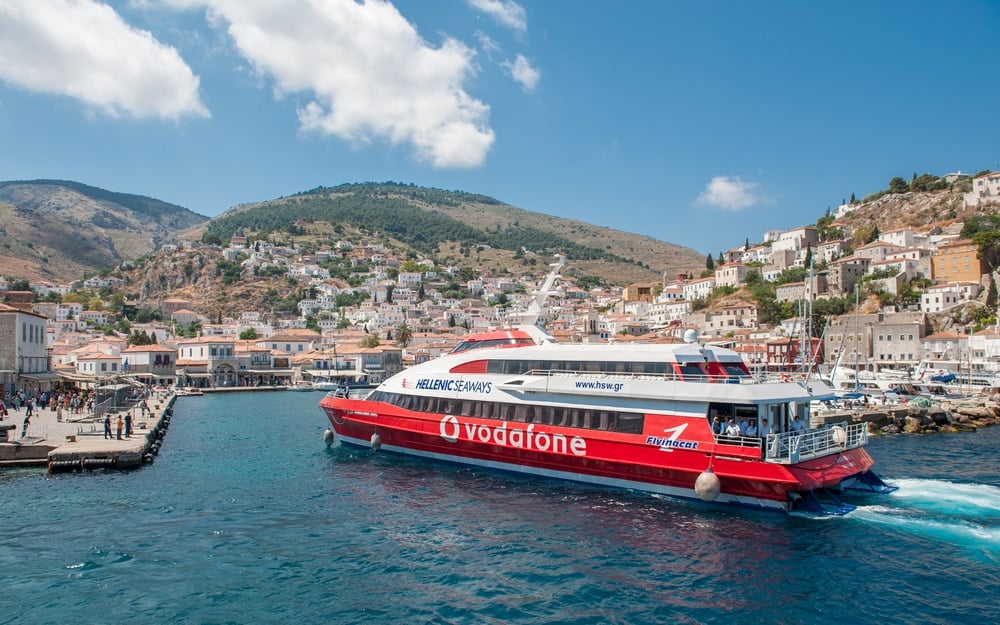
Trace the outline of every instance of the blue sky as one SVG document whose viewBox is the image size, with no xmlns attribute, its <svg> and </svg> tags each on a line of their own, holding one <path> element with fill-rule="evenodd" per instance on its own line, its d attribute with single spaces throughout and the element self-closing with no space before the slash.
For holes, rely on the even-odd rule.
<svg viewBox="0 0 1000 625">
<path fill-rule="evenodd" d="M 410 0 L 357 2 L 353 0 L 0 0 L 0 179 L 60 178 L 170 201 L 211 217 L 244 202 L 267 200 L 323 185 L 386 180 L 485 194 L 521 208 L 634 232 L 711 253 L 761 239 L 765 230 L 808 225 L 853 193 L 863 196 L 886 187 L 893 176 L 1000 169 L 1000 126 L 997 122 L 1000 1 L 939 2 L 847 1 L 832 3 L 746 1 Z"/>
</svg>

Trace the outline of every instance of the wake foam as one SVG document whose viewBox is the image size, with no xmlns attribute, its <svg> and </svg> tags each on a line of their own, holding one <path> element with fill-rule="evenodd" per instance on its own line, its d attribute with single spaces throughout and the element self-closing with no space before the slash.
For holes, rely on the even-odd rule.
<svg viewBox="0 0 1000 625">
<path fill-rule="evenodd" d="M 990 552 L 993 557 L 1000 556 L 1000 488 L 991 485 L 922 479 L 902 479 L 893 481 L 900 489 L 875 504 L 859 506 L 849 517 L 894 528 L 913 534 L 971 549 Z"/>
<path fill-rule="evenodd" d="M 961 483 L 939 480 L 915 479 L 901 479 L 894 482 L 900 488 L 890 495 L 890 500 L 903 506 L 959 515 L 1000 517 L 1000 487 L 984 484 L 970 483 Z"/>
</svg>

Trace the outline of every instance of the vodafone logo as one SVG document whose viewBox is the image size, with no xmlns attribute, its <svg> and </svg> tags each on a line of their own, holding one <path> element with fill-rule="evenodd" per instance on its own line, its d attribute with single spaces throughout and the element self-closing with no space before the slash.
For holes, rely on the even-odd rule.
<svg viewBox="0 0 1000 625">
<path fill-rule="evenodd" d="M 439 432 L 442 439 L 450 443 L 455 443 L 464 440 L 513 448 L 586 456 L 586 440 L 578 436 L 568 437 L 562 434 L 534 431 L 535 424 L 530 424 L 524 429 L 508 426 L 507 421 L 503 422 L 497 427 L 467 423 L 461 423 L 454 415 L 446 415 L 439 421 Z"/>
</svg>

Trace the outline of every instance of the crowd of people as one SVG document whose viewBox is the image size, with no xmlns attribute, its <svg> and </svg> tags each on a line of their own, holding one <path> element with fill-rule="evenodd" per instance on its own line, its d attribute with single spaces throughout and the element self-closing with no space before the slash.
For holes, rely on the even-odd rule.
<svg viewBox="0 0 1000 625">
<path fill-rule="evenodd" d="M 759 427 L 756 419 L 743 417 L 737 423 L 736 419 L 726 414 L 718 414 L 713 417 L 712 424 L 712 431 L 716 436 L 759 438 L 766 439 L 768 435 L 778 433 L 777 429 L 768 423 L 767 418 L 761 418 Z M 803 431 L 806 427 L 796 414 L 789 424 L 789 431 L 795 433 Z"/>
<path fill-rule="evenodd" d="M 62 421 L 72 415 L 88 415 L 93 413 L 95 397 L 94 391 L 71 388 L 48 391 L 28 392 L 21 390 L 0 392 L 0 420 L 12 417 L 12 413 L 19 415 L 23 414 L 21 438 L 25 437 L 31 423 L 31 419 L 39 410 L 50 410 L 56 413 L 57 421 Z"/>
<path fill-rule="evenodd" d="M 10 411 L 20 412 L 23 407 L 27 415 L 31 415 L 35 410 L 48 409 L 56 412 L 58 420 L 62 420 L 64 415 L 78 415 L 93 412 L 94 392 L 70 388 L 50 391 L 42 391 L 34 393 L 27 393 L 23 390 L 3 393 L 0 397 L 0 415 L 7 416 Z"/>
</svg>

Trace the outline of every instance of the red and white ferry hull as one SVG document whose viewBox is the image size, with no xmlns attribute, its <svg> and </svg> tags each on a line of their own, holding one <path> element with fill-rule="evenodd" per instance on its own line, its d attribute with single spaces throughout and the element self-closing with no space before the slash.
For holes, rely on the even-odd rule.
<svg viewBox="0 0 1000 625">
<path fill-rule="evenodd" d="M 516 422 L 512 423 L 453 415 L 406 414 L 400 409 L 375 402 L 329 396 L 320 403 L 341 442 L 360 447 L 371 447 L 373 435 L 378 435 L 380 450 L 549 478 L 555 478 L 611 487 L 634 489 L 668 496 L 697 499 L 694 482 L 709 466 L 719 479 L 720 491 L 714 502 L 786 511 L 790 510 L 798 493 L 838 487 L 870 469 L 874 462 L 863 448 L 848 449 L 837 455 L 809 459 L 791 465 L 762 462 L 759 449 L 749 450 L 718 444 L 703 423 L 705 418 L 673 418 L 671 430 L 685 430 L 690 425 L 690 438 L 659 438 L 645 434 L 611 434 Z"/>
</svg>

